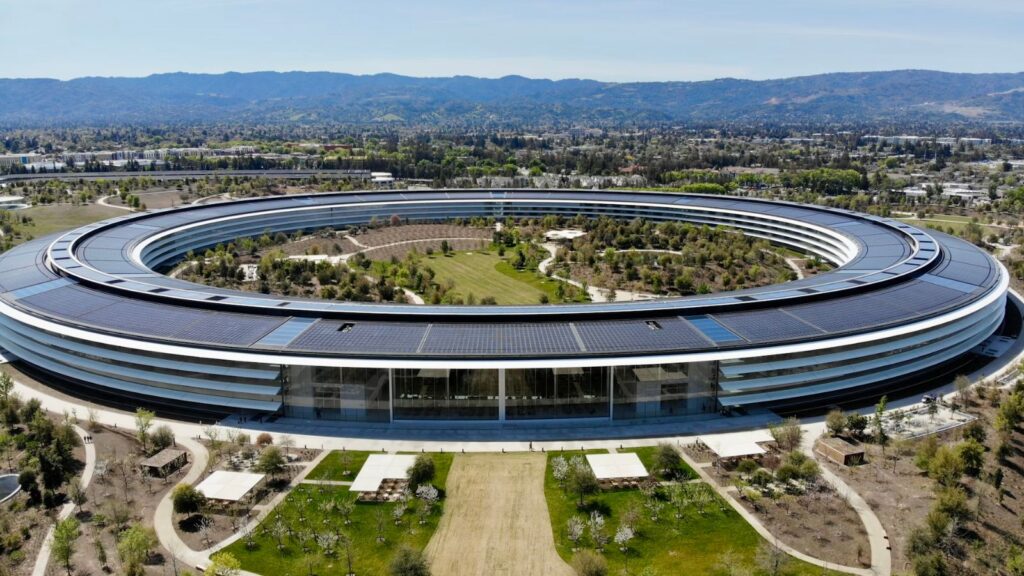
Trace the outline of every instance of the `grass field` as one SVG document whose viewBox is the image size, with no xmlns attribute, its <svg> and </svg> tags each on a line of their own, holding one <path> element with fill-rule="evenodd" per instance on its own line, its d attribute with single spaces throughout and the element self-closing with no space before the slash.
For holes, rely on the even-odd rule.
<svg viewBox="0 0 1024 576">
<path fill-rule="evenodd" d="M 23 237 L 22 241 L 28 241 L 29 236 L 37 238 L 54 233 L 68 230 L 108 218 L 128 214 L 123 210 L 93 204 L 77 206 L 68 204 L 56 204 L 35 206 L 19 211 L 18 215 L 32 218 L 32 224 L 18 227 Z"/>
<path fill-rule="evenodd" d="M 961 233 L 970 222 L 970 218 L 960 216 L 936 215 L 925 219 L 907 218 L 898 218 L 898 220 L 908 224 L 924 228 L 930 228 L 945 232 L 950 228 L 957 233 Z M 986 226 L 982 223 L 982 227 L 986 236 L 993 233 L 997 234 L 1001 233 L 999 229 Z"/>
<path fill-rule="evenodd" d="M 423 263 L 435 271 L 437 281 L 442 282 L 449 280 L 454 281 L 455 290 L 465 298 L 472 293 L 478 299 L 491 295 L 499 305 L 530 304 L 539 304 L 541 295 L 546 294 L 550 300 L 554 301 L 554 292 L 557 282 L 539 277 L 534 271 L 518 271 L 494 253 L 472 251 L 474 252 L 457 252 L 447 256 L 437 254 L 424 258 Z"/>
<path fill-rule="evenodd" d="M 361 451 L 344 451 L 336 450 L 329 453 L 319 465 L 310 472 L 307 478 L 313 480 L 347 481 L 351 481 L 362 467 L 371 452 Z M 350 473 L 345 474 L 346 470 Z"/>
<path fill-rule="evenodd" d="M 352 540 L 353 571 L 357 574 L 387 574 L 389 565 L 396 551 L 405 546 L 421 550 L 426 547 L 442 515 L 443 504 L 436 506 L 424 525 L 419 524 L 417 512 L 421 502 L 413 501 L 397 526 L 392 515 L 398 503 L 370 503 L 356 502 L 348 525 L 344 525 L 340 514 L 333 509 L 335 503 L 346 500 L 354 502 L 356 495 L 346 487 L 304 484 L 294 489 L 254 532 L 254 546 L 250 549 L 243 538 L 225 549 L 241 561 L 243 569 L 263 574 L 279 576 L 302 576 L 310 574 L 344 574 L 348 571 L 343 547 L 331 556 L 324 555 L 312 535 L 339 531 Z M 440 488 L 444 486 L 452 460 L 452 454 L 433 454 L 437 471 L 434 484 Z M 282 535 L 283 548 L 279 550 L 273 528 L 278 518 L 292 533 Z M 383 529 L 384 543 L 377 542 L 378 525 Z M 308 553 L 303 551 L 304 541 Z"/>
<path fill-rule="evenodd" d="M 736 563 L 752 568 L 761 538 L 736 512 L 717 497 L 700 513 L 691 506 L 680 520 L 666 505 L 660 513 L 658 521 L 652 521 L 650 512 L 643 505 L 645 498 L 639 490 L 604 491 L 587 498 L 585 507 L 578 510 L 576 497 L 563 491 L 551 474 L 550 460 L 559 453 L 549 453 L 549 469 L 545 473 L 544 489 L 558 553 L 569 563 L 574 555 L 572 542 L 568 539 L 566 526 L 570 516 L 577 515 L 583 517 L 596 510 L 605 516 L 605 531 L 610 538 L 614 535 L 626 511 L 633 506 L 639 511 L 636 534 L 623 553 L 612 540 L 604 549 L 603 555 L 608 563 L 608 574 L 635 573 L 648 566 L 659 576 L 679 574 L 723 575 L 729 573 L 718 565 L 725 554 L 730 554 Z M 790 558 L 785 569 L 779 573 L 788 576 L 816 576 L 823 573 L 823 569 Z M 580 549 L 593 547 L 588 530 L 578 544 Z M 764 576 L 761 572 L 755 571 L 756 576 Z M 828 570 L 825 574 L 838 575 Z"/>
</svg>

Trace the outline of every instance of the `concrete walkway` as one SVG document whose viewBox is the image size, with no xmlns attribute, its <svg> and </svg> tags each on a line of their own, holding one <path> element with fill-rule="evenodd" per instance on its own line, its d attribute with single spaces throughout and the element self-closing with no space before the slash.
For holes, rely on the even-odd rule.
<svg viewBox="0 0 1024 576">
<path fill-rule="evenodd" d="M 844 566 L 816 558 L 795 549 L 781 541 L 767 529 L 757 516 L 746 509 L 733 495 L 735 488 L 730 486 L 722 486 L 708 473 L 709 463 L 702 464 L 695 462 L 683 449 L 679 451 L 684 461 L 697 472 L 701 479 L 712 487 L 720 497 L 724 499 L 762 538 L 772 543 L 784 552 L 802 561 L 836 571 L 863 576 L 889 576 L 889 572 L 876 572 L 872 569 Z"/>
<path fill-rule="evenodd" d="M 96 462 L 96 450 L 94 444 L 86 442 L 87 431 L 76 425 L 74 429 L 82 441 L 85 452 L 85 465 L 79 480 L 80 486 L 84 490 L 88 487 L 94 474 Z M 55 525 L 51 525 L 48 530 L 43 542 L 37 555 L 35 564 L 31 576 L 46 576 L 53 540 Z M 73 514 L 76 507 L 73 502 L 67 502 L 60 510 L 57 517 L 58 521 L 65 520 Z"/>
<path fill-rule="evenodd" d="M 165 494 L 154 511 L 153 525 L 158 539 L 161 545 L 180 562 L 191 568 L 205 566 L 208 562 L 208 556 L 193 550 L 181 539 L 174 527 L 173 488 Z M 182 485 L 192 485 L 197 482 L 206 470 L 209 460 L 209 453 L 204 445 L 189 436 L 176 436 L 176 443 L 190 452 L 192 456 L 191 466 L 188 472 L 175 486 Z"/>
<path fill-rule="evenodd" d="M 123 210 L 131 212 L 134 210 L 131 207 L 122 205 L 116 205 L 108 203 L 108 200 L 115 195 L 107 195 L 102 197 L 97 200 L 97 204 L 106 207 Z"/>
</svg>

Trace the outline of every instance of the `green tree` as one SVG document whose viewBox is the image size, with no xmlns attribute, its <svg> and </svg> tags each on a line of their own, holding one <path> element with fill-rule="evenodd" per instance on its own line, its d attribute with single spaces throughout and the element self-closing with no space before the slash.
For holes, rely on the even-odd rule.
<svg viewBox="0 0 1024 576">
<path fill-rule="evenodd" d="M 281 451 L 278 447 L 270 445 L 264 448 L 255 467 L 256 471 L 272 476 L 272 477 L 284 471 L 286 467 L 286 461 Z"/>
<path fill-rule="evenodd" d="M 677 476 L 681 467 L 682 459 L 678 451 L 672 445 L 665 443 L 659 443 L 657 449 L 655 464 L 660 471 L 668 478 L 673 478 Z"/>
<path fill-rule="evenodd" d="M 416 458 L 413 464 L 408 471 L 408 480 L 410 489 L 414 491 L 422 484 L 427 484 L 433 481 L 436 471 L 436 467 L 433 459 L 430 455 L 424 454 L 420 454 Z"/>
<path fill-rule="evenodd" d="M 202 510 L 206 503 L 206 498 L 204 494 L 191 485 L 181 484 L 174 488 L 172 494 L 173 508 L 175 513 L 180 514 L 193 514 L 198 513 Z"/>
<path fill-rule="evenodd" d="M 566 487 L 572 492 L 578 495 L 580 508 L 584 505 L 584 497 L 598 491 L 599 487 L 598 481 L 593 471 L 588 464 L 582 462 L 570 467 L 566 481 Z"/>
<path fill-rule="evenodd" d="M 883 447 L 883 451 L 887 440 L 887 437 L 884 426 L 884 415 L 887 405 L 887 396 L 883 396 L 876 405 L 872 422 L 872 426 L 874 431 L 874 440 Z"/>
<path fill-rule="evenodd" d="M 953 486 L 957 484 L 962 476 L 964 471 L 963 464 L 959 456 L 954 449 L 946 445 L 939 447 L 934 455 L 930 460 L 928 470 L 929 476 L 943 486 Z"/>
<path fill-rule="evenodd" d="M 14 387 L 14 383 L 12 378 L 5 370 L 0 373 L 0 402 L 6 404 L 9 400 Z"/>
<path fill-rule="evenodd" d="M 133 525 L 121 533 L 118 538 L 117 550 L 127 576 L 144 576 L 144 565 L 156 544 L 156 538 L 152 531 L 139 525 Z"/>
<path fill-rule="evenodd" d="M 426 557 L 421 551 L 406 547 L 401 547 L 390 564 L 390 576 L 429 576 L 431 572 Z"/>
<path fill-rule="evenodd" d="M 769 430 L 774 440 L 781 450 L 788 452 L 793 450 L 800 446 L 803 434 L 798 418 L 790 417 L 780 423 L 769 425 Z"/>
<path fill-rule="evenodd" d="M 957 454 L 962 464 L 964 473 L 972 477 L 977 477 L 980 473 L 984 465 L 984 459 L 985 447 L 977 441 L 973 439 L 969 439 L 957 445 Z"/>
<path fill-rule="evenodd" d="M 142 408 L 137 408 L 135 415 L 135 424 L 137 437 L 142 446 L 144 451 L 148 451 L 149 435 L 149 431 L 156 414 L 149 410 Z"/>
<path fill-rule="evenodd" d="M 75 551 L 76 542 L 80 535 L 80 526 L 78 521 L 72 517 L 58 522 L 54 529 L 52 547 L 51 549 L 54 556 L 61 564 L 66 569 L 68 576 L 72 575 L 72 565 L 71 561 Z"/>
<path fill-rule="evenodd" d="M 237 576 L 241 570 L 241 563 L 235 556 L 227 552 L 221 552 L 210 556 L 211 563 L 207 567 L 204 573 L 214 576 Z"/>
<path fill-rule="evenodd" d="M 852 435 L 858 438 L 862 437 L 867 427 L 868 422 L 866 417 L 859 413 L 853 412 L 847 416 L 847 424 L 846 426 Z"/>
</svg>

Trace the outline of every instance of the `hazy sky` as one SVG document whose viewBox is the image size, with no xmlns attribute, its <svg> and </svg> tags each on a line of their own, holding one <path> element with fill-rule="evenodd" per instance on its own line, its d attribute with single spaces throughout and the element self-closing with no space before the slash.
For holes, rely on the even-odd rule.
<svg viewBox="0 0 1024 576">
<path fill-rule="evenodd" d="M 697 80 L 731 76 L 758 79 L 831 72 L 920 68 L 968 72 L 1024 71 L 1024 0 L 768 0 L 642 1 L 570 0 L 555 1 L 425 0 L 415 1 L 235 0 L 0 0 L 0 77 L 140 76 L 171 71 L 210 72 L 270 70 L 322 70 L 356 73 L 391 72 L 419 76 L 469 75 L 495 77 L 511 74 L 551 78 L 577 77 L 611 81 Z"/>
</svg>

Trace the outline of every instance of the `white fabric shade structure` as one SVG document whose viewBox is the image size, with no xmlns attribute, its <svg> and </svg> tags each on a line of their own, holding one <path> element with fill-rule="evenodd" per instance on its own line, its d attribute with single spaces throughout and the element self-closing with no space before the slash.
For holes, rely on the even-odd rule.
<svg viewBox="0 0 1024 576">
<path fill-rule="evenodd" d="M 199 484 L 195 488 L 209 499 L 223 501 L 237 502 L 243 498 L 264 479 L 265 475 L 257 473 L 226 471 L 220 470 L 214 472 Z"/>
<path fill-rule="evenodd" d="M 360 470 L 349 489 L 354 492 L 376 492 L 384 479 L 408 479 L 408 469 L 414 464 L 416 456 L 411 455 L 374 454 L 368 456 L 366 461 Z"/>
<path fill-rule="evenodd" d="M 767 430 L 757 430 L 733 433 L 699 436 L 697 440 L 713 451 L 717 457 L 727 459 L 734 458 L 758 456 L 765 454 L 766 450 L 759 445 L 759 443 L 772 441 L 773 437 Z"/>
<path fill-rule="evenodd" d="M 586 458 L 597 479 L 602 480 L 629 478 L 643 478 L 649 476 L 648 472 L 637 455 L 633 453 L 615 453 L 613 454 L 588 454 Z"/>
</svg>

